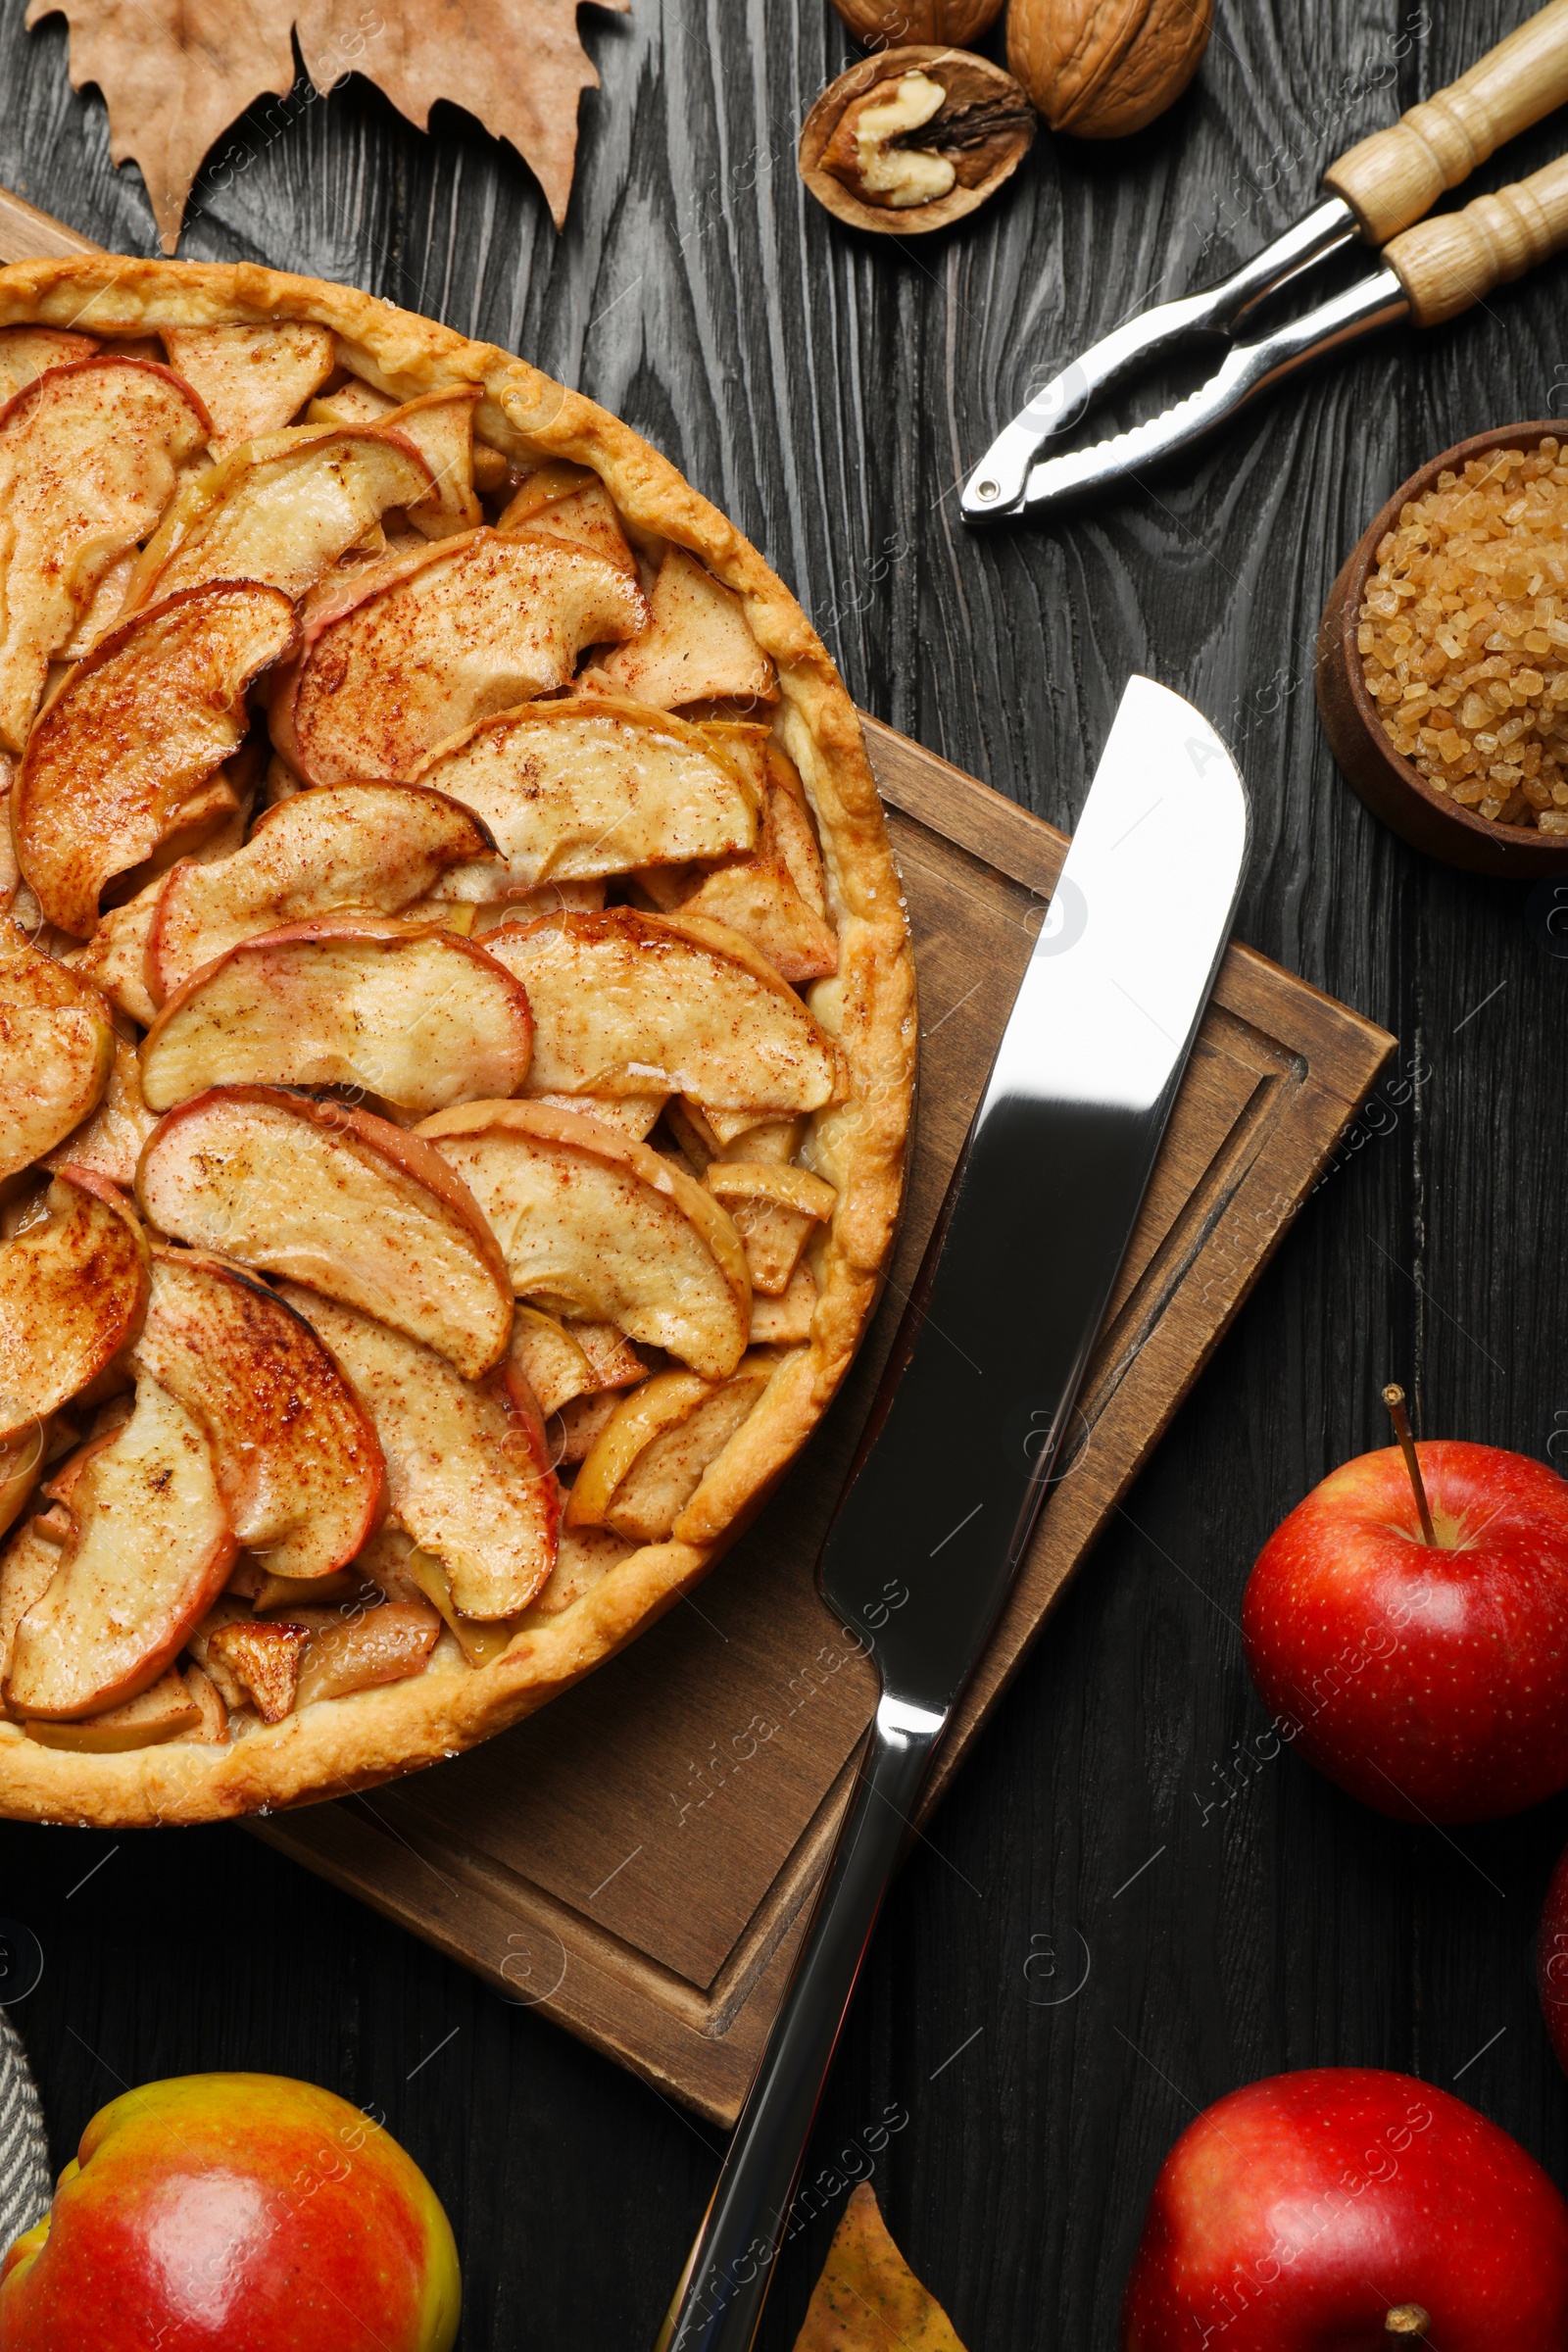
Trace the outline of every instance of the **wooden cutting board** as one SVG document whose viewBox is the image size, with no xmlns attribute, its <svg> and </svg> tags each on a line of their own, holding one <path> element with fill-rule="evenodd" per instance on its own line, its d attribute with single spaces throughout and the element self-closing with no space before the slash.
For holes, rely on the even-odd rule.
<svg viewBox="0 0 1568 2352">
<path fill-rule="evenodd" d="M 376 1792 L 253 1824 L 260 1836 L 717 2122 L 733 2122 L 775 2013 L 873 1705 L 873 1680 L 816 1596 L 811 1574 L 826 1522 L 1065 852 L 1060 834 L 878 722 L 864 722 L 905 882 L 919 972 L 923 1044 L 918 1129 L 909 1199 L 887 1294 L 844 1395 L 760 1520 L 691 1597 L 583 1685 L 471 1754 Z M 942 1755 L 929 1801 L 934 1803 L 1105 1520 L 1149 1454 L 1350 1122 L 1396 1040 L 1246 948 L 1231 948 L 1196 1046 L 1082 1396 L 1076 1449 L 1049 1501 L 1003 1623 Z"/>
</svg>

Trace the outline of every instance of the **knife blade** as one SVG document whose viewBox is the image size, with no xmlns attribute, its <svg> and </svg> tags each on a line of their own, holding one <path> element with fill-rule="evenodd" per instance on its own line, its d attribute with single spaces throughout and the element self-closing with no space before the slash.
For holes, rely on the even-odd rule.
<svg viewBox="0 0 1568 2352">
<path fill-rule="evenodd" d="M 824 1598 L 873 1658 L 882 1690 L 854 1793 L 798 1963 L 656 2352 L 750 2352 L 827 2069 L 869 1937 L 935 1753 L 1005 1601 L 1043 1501 L 1230 929 L 1247 852 L 1247 794 L 1226 748 L 1197 710 L 1152 680 L 1129 681 L 909 1302 L 817 1571 Z"/>
</svg>

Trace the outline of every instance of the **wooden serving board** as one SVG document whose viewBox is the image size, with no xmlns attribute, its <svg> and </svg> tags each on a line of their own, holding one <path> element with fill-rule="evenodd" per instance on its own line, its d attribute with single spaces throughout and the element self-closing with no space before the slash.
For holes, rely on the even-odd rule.
<svg viewBox="0 0 1568 2352">
<path fill-rule="evenodd" d="M 828 1516 L 1065 852 L 1064 838 L 987 788 L 870 719 L 866 743 L 886 801 L 914 931 L 923 1034 L 919 1124 L 906 1212 L 886 1297 L 843 1396 L 761 1519 L 690 1598 L 581 1686 L 473 1753 L 381 1790 L 254 1824 L 259 1835 L 720 2124 L 734 2121 L 780 1998 L 874 1701 L 871 1669 L 850 1649 L 815 1592 L 811 1574 Z M 943 1752 L 928 1802 L 934 1803 L 1109 1513 L 1142 1465 L 1314 1182 L 1396 1042 L 1376 1027 L 1243 947 L 1226 955 L 1083 1393 L 1077 1449 L 1049 1501 L 1002 1625 Z"/>
</svg>

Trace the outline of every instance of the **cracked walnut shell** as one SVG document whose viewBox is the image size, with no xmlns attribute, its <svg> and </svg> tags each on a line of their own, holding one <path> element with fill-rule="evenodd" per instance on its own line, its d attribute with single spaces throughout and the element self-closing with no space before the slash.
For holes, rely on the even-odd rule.
<svg viewBox="0 0 1568 2352">
<path fill-rule="evenodd" d="M 801 175 L 814 197 L 839 219 L 860 228 L 903 235 L 940 228 L 975 210 L 1012 174 L 1032 142 L 1037 120 L 1021 88 L 1008 74 L 983 58 L 930 44 L 887 51 L 853 68 L 820 94 L 806 120 L 798 149 Z"/>
<path fill-rule="evenodd" d="M 1012 0 L 1007 26 L 1007 62 L 1031 100 L 1054 129 L 1086 138 L 1119 138 L 1143 129 L 1177 100 L 1194 76 L 1205 51 L 1212 26 L 1213 0 Z"/>
</svg>

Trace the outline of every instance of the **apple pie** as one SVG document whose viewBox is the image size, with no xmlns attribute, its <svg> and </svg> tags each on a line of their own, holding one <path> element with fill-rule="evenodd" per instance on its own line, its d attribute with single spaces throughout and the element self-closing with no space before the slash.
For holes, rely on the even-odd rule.
<svg viewBox="0 0 1568 2352">
<path fill-rule="evenodd" d="M 799 1452 L 843 1378 L 875 1299 L 900 1202 L 916 1053 L 913 976 L 899 882 L 852 704 L 801 611 L 742 536 L 628 427 L 514 358 L 349 289 L 266 270 L 92 258 L 0 269 L 0 1812 L 105 1826 L 196 1821 L 332 1796 L 458 1752 L 536 1707 L 612 1654 L 701 1577 Z"/>
</svg>

